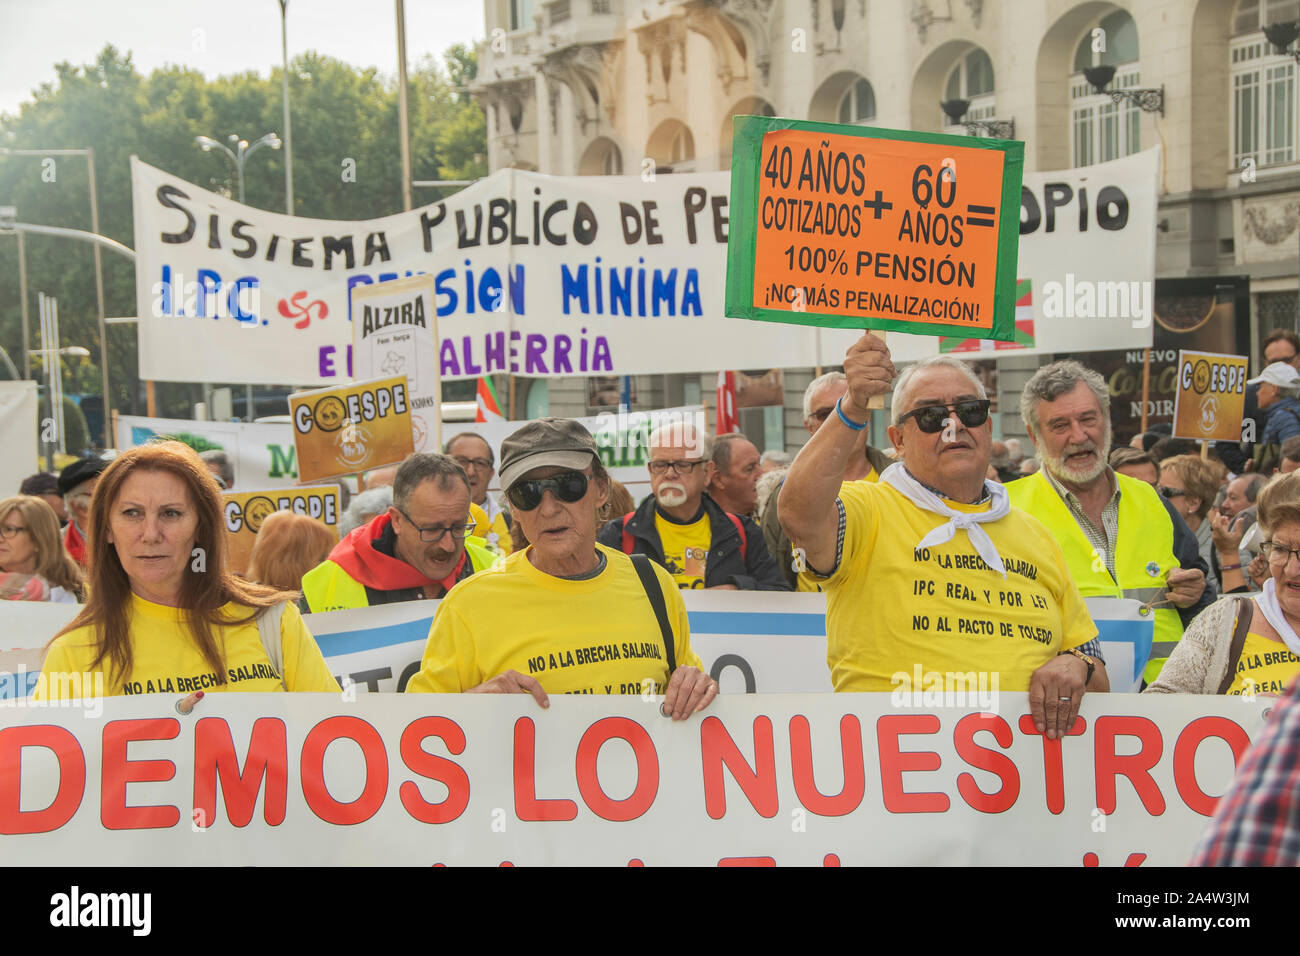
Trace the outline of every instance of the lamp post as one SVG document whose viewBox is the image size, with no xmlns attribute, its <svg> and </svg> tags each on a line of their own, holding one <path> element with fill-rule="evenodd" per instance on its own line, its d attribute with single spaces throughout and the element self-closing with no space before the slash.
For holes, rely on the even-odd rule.
<svg viewBox="0 0 1300 956">
<path fill-rule="evenodd" d="M 293 176 L 292 171 L 292 150 L 288 80 L 287 37 L 287 8 L 289 0 L 279 0 L 282 24 L 282 86 L 284 139 L 285 149 L 286 215 L 294 216 Z"/>
<path fill-rule="evenodd" d="M 195 141 L 205 152 L 209 152 L 214 148 L 221 150 L 230 160 L 236 169 L 240 204 L 244 204 L 244 165 L 248 157 L 259 148 L 265 145 L 277 150 L 281 148 L 281 140 L 276 133 L 272 132 L 263 136 L 251 144 L 236 134 L 231 134 L 228 138 L 235 148 L 233 151 L 222 143 L 208 136 L 198 136 Z"/>
</svg>

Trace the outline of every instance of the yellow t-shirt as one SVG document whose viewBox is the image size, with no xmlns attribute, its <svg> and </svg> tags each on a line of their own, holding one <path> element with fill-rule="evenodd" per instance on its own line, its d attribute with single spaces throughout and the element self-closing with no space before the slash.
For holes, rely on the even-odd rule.
<svg viewBox="0 0 1300 956">
<path fill-rule="evenodd" d="M 1292 679 L 1300 670 L 1300 661 L 1285 644 L 1248 631 L 1238 662 L 1234 679 L 1227 691 L 1227 695 L 1242 695 L 1250 685 L 1254 694 L 1281 694 L 1285 692 Z"/>
<path fill-rule="evenodd" d="M 942 545 L 915 552 L 915 544 L 947 519 L 917 507 L 889 484 L 857 482 L 843 484 L 839 496 L 845 510 L 846 524 L 841 563 L 823 584 L 827 594 L 828 659 L 835 691 L 891 691 L 903 685 L 915 690 L 917 664 L 926 683 L 942 678 L 944 689 L 961 689 L 948 675 L 984 672 L 998 674 L 998 690 L 1027 692 L 1032 672 L 1064 650 L 1088 643 L 1097 633 L 1077 586 L 1069 576 L 1059 545 L 1036 519 L 1014 508 L 1003 519 L 982 525 L 1006 563 L 1007 578 L 983 564 L 964 530 Z M 976 512 L 989 506 L 947 502 L 954 510 Z M 900 672 L 907 675 L 909 685 L 891 679 Z"/>
<path fill-rule="evenodd" d="M 461 693 L 511 669 L 536 678 L 548 693 L 641 694 L 644 680 L 653 681 L 655 693 L 663 693 L 668 677 L 666 655 L 658 622 L 629 556 L 597 544 L 608 562 L 599 575 L 577 582 L 550 576 L 535 568 L 527 558 L 531 548 L 513 553 L 505 562 L 458 583 L 441 602 L 435 614 L 419 673 L 407 684 L 407 692 Z M 690 645 L 687 614 L 680 594 L 665 569 L 651 563 L 665 599 L 678 666 L 703 667 Z"/>
<path fill-rule="evenodd" d="M 820 592 L 824 591 L 823 583 L 825 579 L 814 573 L 808 571 L 804 571 L 797 574 L 796 581 L 796 590 L 802 592 Z M 878 482 L 879 476 L 874 467 L 871 467 L 868 474 L 858 481 L 873 483 Z"/>
<path fill-rule="evenodd" d="M 701 512 L 700 517 L 690 523 L 675 522 L 659 513 L 657 508 L 654 513 L 655 525 L 663 545 L 664 565 L 680 589 L 701 589 L 705 587 L 705 574 L 709 550 L 711 545 L 711 524 L 707 512 Z"/>
<path fill-rule="evenodd" d="M 37 700 L 161 692 L 190 693 L 197 691 L 275 692 L 284 689 L 262 646 L 256 621 L 213 627 L 224 647 L 227 683 L 216 684 L 216 676 L 201 653 L 179 609 L 156 604 L 133 595 L 128 613 L 133 655 L 132 670 L 113 679 L 108 658 L 92 668 L 95 653 L 93 628 L 85 626 L 57 638 L 49 649 L 32 696 Z M 286 604 L 281 621 L 281 633 L 285 683 L 291 692 L 339 692 L 339 687 L 295 605 Z M 251 609 L 229 602 L 222 610 L 229 617 L 246 617 Z"/>
</svg>

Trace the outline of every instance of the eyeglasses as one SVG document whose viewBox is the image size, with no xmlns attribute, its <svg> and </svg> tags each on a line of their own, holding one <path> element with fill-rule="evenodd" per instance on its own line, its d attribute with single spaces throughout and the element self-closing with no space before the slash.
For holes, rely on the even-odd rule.
<svg viewBox="0 0 1300 956">
<path fill-rule="evenodd" d="M 1295 555 L 1300 560 L 1300 548 L 1288 548 L 1272 541 L 1263 541 L 1260 545 L 1260 552 L 1272 564 L 1285 566 L 1289 561 L 1291 555 Z"/>
<path fill-rule="evenodd" d="M 0 525 L 0 536 L 7 540 L 12 538 L 19 534 L 27 531 L 26 527 L 17 527 L 9 525 Z"/>
<path fill-rule="evenodd" d="M 590 477 L 583 472 L 564 472 L 556 477 L 517 482 L 506 491 L 507 499 L 520 511 L 532 511 L 541 505 L 544 493 L 549 489 L 561 502 L 572 503 L 580 501 L 587 493 Z"/>
<path fill-rule="evenodd" d="M 920 406 L 900 416 L 897 424 L 901 427 L 908 418 L 914 418 L 918 428 L 925 433 L 931 434 L 940 432 L 944 427 L 951 409 L 966 428 L 974 428 L 982 425 L 987 421 L 991 403 L 990 399 L 960 401 L 952 405 L 930 405 Z"/>
<path fill-rule="evenodd" d="M 477 458 L 455 457 L 453 458 L 464 470 L 468 471 L 471 467 L 485 471 L 493 469 L 493 462 L 486 458 Z"/>
<path fill-rule="evenodd" d="M 450 533 L 453 538 L 458 541 L 462 540 L 472 532 L 475 526 L 472 522 L 447 526 L 438 526 L 434 525 L 422 527 L 412 520 L 406 512 L 399 508 L 399 512 L 417 531 L 421 542 L 428 543 L 433 543 L 441 540 L 444 535 Z"/>
<path fill-rule="evenodd" d="M 1157 486 L 1158 493 L 1167 499 L 1171 499 L 1186 495 L 1187 491 L 1162 485 Z"/>
<path fill-rule="evenodd" d="M 665 474 L 671 469 L 674 474 L 682 475 L 692 473 L 695 467 L 704 464 L 703 460 L 690 461 L 682 460 L 671 461 L 663 460 L 649 460 L 646 467 L 650 473 L 657 476 Z"/>
</svg>

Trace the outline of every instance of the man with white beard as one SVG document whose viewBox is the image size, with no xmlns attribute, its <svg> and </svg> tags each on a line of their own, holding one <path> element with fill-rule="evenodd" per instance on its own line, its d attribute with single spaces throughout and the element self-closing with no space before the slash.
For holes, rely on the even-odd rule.
<svg viewBox="0 0 1300 956">
<path fill-rule="evenodd" d="M 1021 397 L 1021 416 L 1043 466 L 1039 472 L 1006 485 L 1012 505 L 1032 514 L 1050 530 L 1062 548 L 1069 570 L 1084 596 L 1126 597 L 1138 600 L 1154 614 L 1154 645 L 1143 677 L 1151 684 L 1192 619 L 1215 599 L 1214 587 L 1206 582 L 1207 567 L 1199 555 L 1196 539 L 1180 515 L 1149 484 L 1113 471 L 1108 464 L 1112 436 L 1109 414 L 1109 390 L 1103 377 L 1073 360 L 1064 360 L 1040 368 L 1026 385 Z"/>
<path fill-rule="evenodd" d="M 762 532 L 750 518 L 726 512 L 705 491 L 713 472 L 710 438 L 686 422 L 670 422 L 652 431 L 648 441 L 648 468 L 652 492 L 635 511 L 607 522 L 598 535 L 598 542 L 628 554 L 643 553 L 667 569 L 680 589 L 790 590 L 767 548 Z"/>
</svg>

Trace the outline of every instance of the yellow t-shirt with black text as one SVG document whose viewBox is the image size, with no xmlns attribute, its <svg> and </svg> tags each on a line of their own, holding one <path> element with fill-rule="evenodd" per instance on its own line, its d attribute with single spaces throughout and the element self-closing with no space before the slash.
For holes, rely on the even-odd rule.
<svg viewBox="0 0 1300 956">
<path fill-rule="evenodd" d="M 824 591 L 823 583 L 825 579 L 814 573 L 804 571 L 797 574 L 796 581 L 796 590 L 802 592 L 820 592 Z M 879 476 L 874 467 L 871 467 L 867 475 L 857 480 L 862 482 L 875 483 L 879 481 Z"/>
<path fill-rule="evenodd" d="M 256 620 L 241 624 L 213 625 L 213 631 L 224 650 L 227 682 L 220 685 L 194 639 L 181 609 L 155 604 L 133 594 L 128 612 L 133 660 L 129 674 L 112 675 L 112 663 L 106 658 L 92 668 L 96 653 L 93 627 L 83 626 L 56 639 L 47 653 L 32 698 L 45 699 L 98 696 L 95 689 L 102 674 L 103 696 L 161 692 L 190 693 L 197 691 L 276 692 L 286 689 L 297 692 L 339 692 L 339 687 L 295 605 L 286 603 L 280 623 L 285 687 L 274 670 L 262 644 Z M 221 609 L 226 619 L 247 617 L 254 609 L 229 602 Z"/>
<path fill-rule="evenodd" d="M 828 661 L 835 691 L 891 691 L 903 684 L 892 679 L 901 672 L 914 684 L 917 664 L 927 684 L 931 674 L 941 675 L 945 689 L 960 689 L 949 674 L 997 673 L 1000 691 L 1028 691 L 1031 674 L 1062 651 L 1085 644 L 1098 634 L 1077 586 L 1069 575 L 1059 545 L 1036 518 L 1014 508 L 1001 520 L 982 524 L 1006 564 L 1007 578 L 985 565 L 963 529 L 946 543 L 918 551 L 914 546 L 947 518 L 918 508 L 888 483 L 851 482 L 841 486 L 839 497 L 845 509 L 846 525 L 840 565 L 822 582 L 827 595 Z M 990 506 L 945 501 L 955 511 L 977 512 Z"/>
<path fill-rule="evenodd" d="M 1248 631 L 1237 665 L 1234 680 L 1225 694 L 1238 696 L 1244 694 L 1249 687 L 1252 694 L 1283 694 L 1300 668 L 1300 661 L 1285 644 Z"/>
<path fill-rule="evenodd" d="M 689 523 L 676 522 L 662 514 L 656 509 L 654 513 L 655 525 L 663 546 L 664 565 L 680 589 L 701 589 L 705 587 L 705 575 L 708 555 L 711 544 L 711 524 L 708 514 L 703 510 L 697 519 Z"/>
<path fill-rule="evenodd" d="M 531 548 L 513 553 L 501 564 L 459 582 L 441 602 L 435 614 L 419 672 L 408 683 L 406 692 L 462 693 L 511 669 L 535 677 L 548 694 L 569 693 L 618 694 L 664 693 L 668 678 L 666 651 L 657 618 L 629 557 L 599 544 L 595 547 L 606 556 L 607 566 L 596 577 L 577 581 L 554 577 L 536 569 L 527 558 Z M 690 646 L 688 617 L 680 594 L 665 569 L 651 562 L 666 605 L 678 666 L 703 666 Z"/>
</svg>

